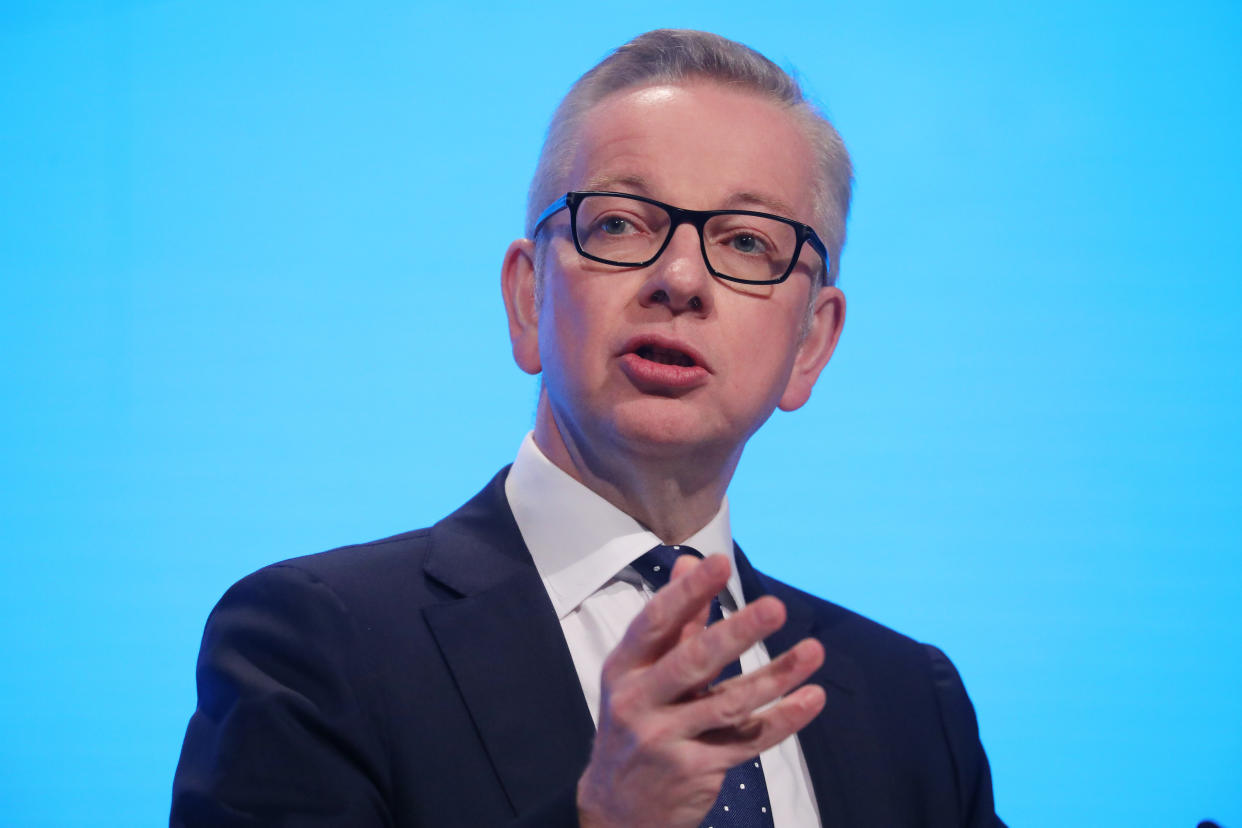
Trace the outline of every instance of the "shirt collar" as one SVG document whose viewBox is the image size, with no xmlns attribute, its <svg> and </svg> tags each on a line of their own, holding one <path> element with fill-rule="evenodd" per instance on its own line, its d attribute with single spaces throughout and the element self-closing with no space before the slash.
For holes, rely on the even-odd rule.
<svg viewBox="0 0 1242 828">
<path fill-rule="evenodd" d="M 553 464 L 534 443 L 533 432 L 526 434 L 505 483 L 506 498 L 559 618 L 563 619 L 589 596 L 628 569 L 629 564 L 662 541 L 645 527 Z M 726 497 L 714 517 L 684 543 L 705 555 L 718 554 L 729 556 L 732 572 L 726 590 L 735 608 L 745 605 L 735 563 Z"/>
</svg>

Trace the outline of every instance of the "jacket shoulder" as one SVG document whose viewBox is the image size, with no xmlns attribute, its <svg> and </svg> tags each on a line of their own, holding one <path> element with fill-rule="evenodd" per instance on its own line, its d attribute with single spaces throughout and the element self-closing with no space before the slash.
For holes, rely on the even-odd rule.
<svg viewBox="0 0 1242 828">
<path fill-rule="evenodd" d="M 269 576 L 279 577 L 293 571 L 313 581 L 319 582 L 343 596 L 355 594 L 359 589 L 370 595 L 384 584 L 401 584 L 407 588 L 411 580 L 419 577 L 430 546 L 432 527 L 426 527 L 371 541 L 347 545 L 316 553 L 291 558 L 270 564 L 247 576 L 242 581 Z"/>
<path fill-rule="evenodd" d="M 507 466 L 466 504 L 433 525 L 366 542 L 343 546 L 317 553 L 286 559 L 262 568 L 240 580 L 233 591 L 253 583 L 310 582 L 331 592 L 351 612 L 374 617 L 399 607 L 403 609 L 435 603 L 457 594 L 436 573 L 453 575 L 469 565 L 471 549 L 500 549 L 514 556 L 520 539 L 503 491 Z"/>
<path fill-rule="evenodd" d="M 928 663 L 928 648 L 917 640 L 859 613 L 761 573 L 760 578 L 767 591 L 787 602 L 796 602 L 809 610 L 819 637 L 826 643 L 857 660 L 867 664 L 876 659 L 890 664 L 894 658 L 916 662 L 920 667 Z"/>
<path fill-rule="evenodd" d="M 959 675 L 949 658 L 936 647 L 920 642 L 860 614 L 769 577 L 759 575 L 767 591 L 789 603 L 798 602 L 813 615 L 812 628 L 828 651 L 828 658 L 847 662 L 836 665 L 837 675 L 846 675 L 854 691 L 866 696 L 877 730 L 886 744 L 907 746 L 893 753 L 944 757 L 949 785 L 937 786 L 940 795 L 951 792 L 959 824 L 982 828 L 1004 828 L 994 809 L 990 769 L 980 738 L 974 709 Z M 911 776 L 926 773 L 927 764 L 921 765 Z"/>
</svg>

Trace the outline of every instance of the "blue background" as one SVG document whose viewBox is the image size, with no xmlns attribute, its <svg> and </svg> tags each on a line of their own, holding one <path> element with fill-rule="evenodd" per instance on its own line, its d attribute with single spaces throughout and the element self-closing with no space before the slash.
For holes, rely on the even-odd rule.
<svg viewBox="0 0 1242 828">
<path fill-rule="evenodd" d="M 1204 816 L 1242 827 L 1242 614 L 1240 253 L 1242 8 L 1235 3 L 797 3 L 575 4 L 134 2 L 4 3 L 0 19 L 0 464 L 4 489 L 0 514 L 0 822 L 6 825 L 136 826 L 164 823 L 179 744 L 194 703 L 193 666 L 202 625 L 216 598 L 240 575 L 282 558 L 425 525 L 466 499 L 512 456 L 533 417 L 536 383 L 511 365 L 498 286 L 501 253 L 521 231 L 524 196 L 547 117 L 572 80 L 613 47 L 648 27 L 708 28 L 751 44 L 799 75 L 843 132 L 857 165 L 857 193 L 841 281 L 850 303 L 844 339 L 807 409 L 775 417 L 750 445 L 731 492 L 738 540 L 771 572 L 944 648 L 958 663 L 976 703 L 1002 814 L 1014 825 L 1192 826 Z"/>
</svg>

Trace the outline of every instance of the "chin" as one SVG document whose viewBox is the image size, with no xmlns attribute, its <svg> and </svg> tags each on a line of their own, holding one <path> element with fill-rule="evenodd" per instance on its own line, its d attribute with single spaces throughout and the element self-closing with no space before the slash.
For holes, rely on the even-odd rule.
<svg viewBox="0 0 1242 828">
<path fill-rule="evenodd" d="M 674 457 L 689 453 L 722 451 L 729 453 L 733 445 L 745 438 L 732 439 L 721 429 L 708 422 L 697 410 L 680 400 L 660 398 L 651 398 L 620 405 L 614 412 L 613 429 L 619 443 L 644 454 L 651 453 Z"/>
</svg>

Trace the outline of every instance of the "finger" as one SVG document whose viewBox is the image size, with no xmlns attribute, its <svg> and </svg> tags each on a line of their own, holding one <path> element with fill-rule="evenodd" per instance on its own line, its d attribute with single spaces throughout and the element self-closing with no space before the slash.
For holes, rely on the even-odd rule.
<svg viewBox="0 0 1242 828">
<path fill-rule="evenodd" d="M 685 705 L 679 710 L 680 722 L 688 736 L 696 736 L 713 731 L 734 729 L 744 731 L 750 721 L 765 706 L 791 692 L 805 681 L 822 665 L 824 658 L 824 647 L 815 639 L 805 639 L 760 669 L 725 681 L 712 688 L 710 694 Z"/>
<path fill-rule="evenodd" d="M 679 638 L 679 642 L 699 633 L 708 625 L 711 611 L 711 602 L 703 605 L 699 612 L 682 627 Z M 689 571 L 692 563 L 697 563 L 699 559 L 693 556 L 685 555 L 679 557 L 676 563 L 671 577 L 675 578 Z M 678 701 L 684 701 L 699 697 L 707 692 L 709 683 L 705 681 L 697 686 L 688 688 Z"/>
<path fill-rule="evenodd" d="M 692 570 L 701 559 L 689 554 L 684 554 L 677 557 L 670 577 L 670 581 L 682 577 Z"/>
<path fill-rule="evenodd" d="M 605 661 L 603 674 L 606 681 L 638 667 L 650 665 L 676 645 L 686 624 L 697 617 L 727 582 L 730 572 L 729 560 L 723 555 L 714 555 L 696 563 L 683 564 L 682 569 L 685 573 L 661 589 L 630 624 L 622 640 Z"/>
<path fill-rule="evenodd" d="M 684 696 L 687 692 L 706 684 L 715 678 L 725 666 L 737 659 L 743 652 L 782 626 L 786 617 L 784 605 L 774 597 L 766 596 L 746 606 L 740 611 L 684 639 L 653 666 L 645 688 L 650 702 L 658 704 L 671 702 Z"/>
<path fill-rule="evenodd" d="M 822 712 L 826 704 L 826 694 L 821 686 L 810 684 L 803 686 L 760 713 L 755 714 L 741 726 L 706 732 L 699 737 L 700 743 L 710 748 L 704 761 L 719 769 L 726 769 L 773 747 L 804 728 Z"/>
<path fill-rule="evenodd" d="M 680 635 L 678 640 L 683 640 L 706 627 L 709 619 L 711 602 L 703 605 L 698 613 L 683 625 Z M 701 560 L 691 555 L 681 555 L 675 562 L 669 581 L 684 576 Z"/>
</svg>

